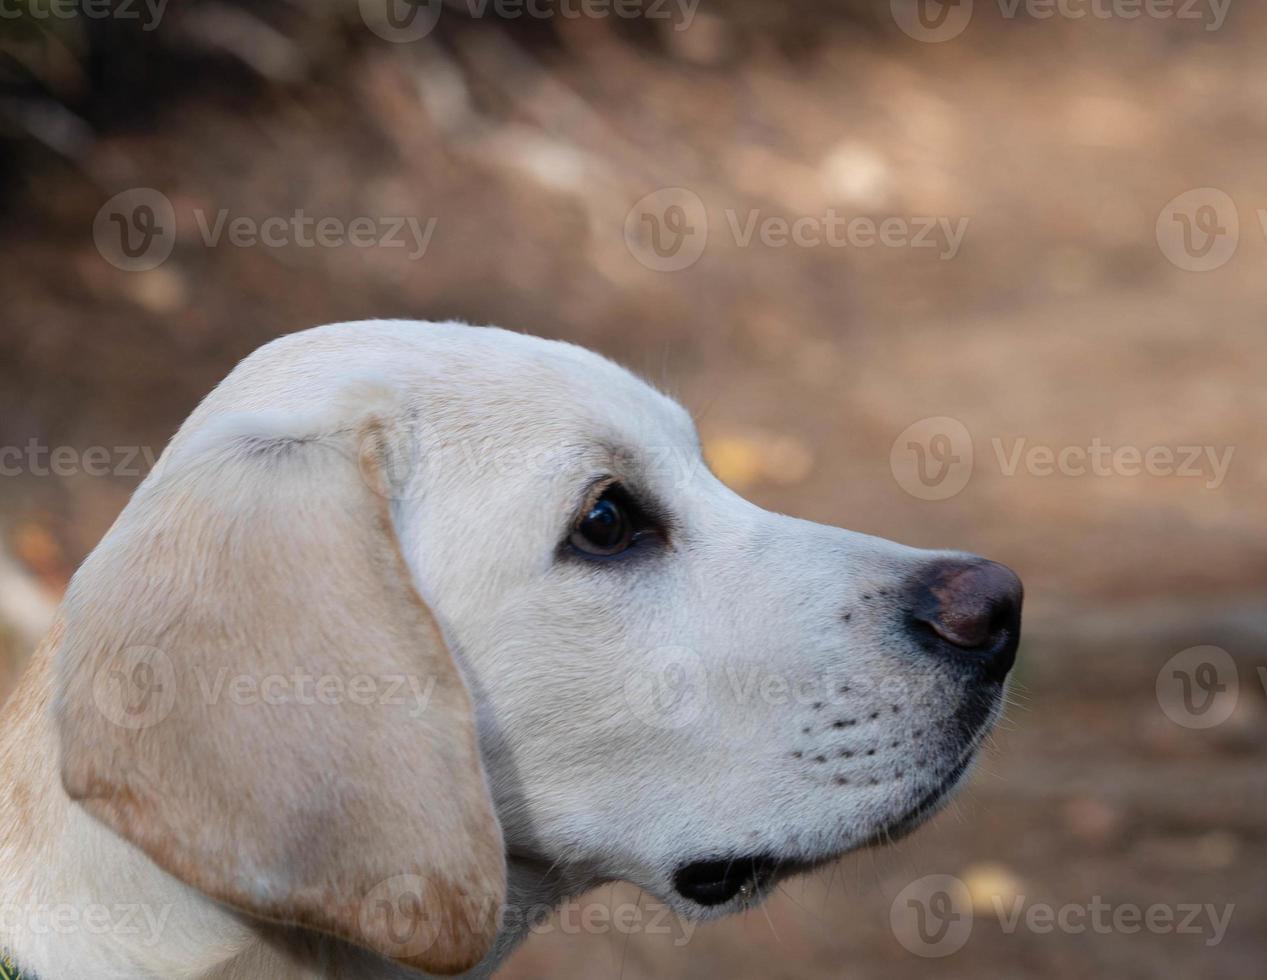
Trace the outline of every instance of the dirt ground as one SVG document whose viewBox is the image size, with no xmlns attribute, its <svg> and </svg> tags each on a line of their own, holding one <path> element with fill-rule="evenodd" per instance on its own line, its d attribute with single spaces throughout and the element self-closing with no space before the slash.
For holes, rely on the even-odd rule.
<svg viewBox="0 0 1267 980">
<path fill-rule="evenodd" d="M 979 3 L 962 36 L 924 44 L 899 30 L 887 4 L 707 4 L 688 28 L 577 17 L 531 23 L 450 17 L 416 43 L 381 42 L 346 12 L 335 30 L 271 21 L 267 32 L 174 14 L 167 24 L 192 66 L 168 98 L 90 118 L 89 134 L 55 139 L 29 115 L 8 161 L 0 240 L 0 446 L 161 447 L 180 420 L 237 359 L 270 337 L 319 323 L 372 316 L 456 317 L 584 343 L 642 372 L 693 410 L 718 474 L 764 506 L 925 546 L 971 549 L 1011 564 L 1027 583 L 1026 629 L 1010 713 L 959 801 L 911 839 L 786 886 L 761 909 L 721 923 L 651 929 L 654 902 L 620 886 L 591 895 L 588 907 L 639 908 L 634 929 L 555 918 L 505 968 L 515 978 L 1255 977 L 1267 961 L 1267 505 L 1267 301 L 1262 288 L 1267 268 L 1267 9 L 1234 1 L 1221 25 L 1176 17 L 1002 17 L 1003 5 Z M 29 464 L 0 483 L 10 673 L 42 611 L 15 583 L 32 582 L 51 600 L 120 509 L 140 472 L 42 477 Z M 195 215 L 288 216 L 300 207 L 309 215 L 434 217 L 434 235 L 421 259 L 396 248 L 207 245 Z M 151 271 L 125 272 L 105 261 L 92 227 L 107 198 L 134 186 L 159 189 L 172 203 L 178 232 L 170 258 Z M 959 248 L 778 243 L 778 235 L 742 240 L 744 221 L 822 219 L 828 212 L 965 229 Z M 899 892 L 926 874 L 956 875 L 975 909 L 963 948 L 936 959 L 913 954 L 890 919 Z M 1176 723 L 1157 685 L 1179 651 L 1206 644 L 1226 650 L 1235 666 L 1235 707 L 1225 722 L 1203 730 Z M 1099 899 L 1111 906 L 1232 906 L 1226 931 L 1008 927 L 1014 905 L 1086 908 Z M 684 188 L 702 203 L 709 233 L 697 262 L 666 272 L 625 235 L 631 207 L 662 188 Z M 912 422 L 947 416 L 970 433 L 975 460 L 962 491 L 934 501 L 891 458 Z M 1168 201 L 1199 187 L 1222 228 L 1240 218 L 1236 253 L 1210 272 L 1181 267 Z M 1026 450 L 1099 447 L 1201 451 L 1190 469 L 1148 474 L 1120 458 L 1110 472 L 1050 472 Z"/>
</svg>

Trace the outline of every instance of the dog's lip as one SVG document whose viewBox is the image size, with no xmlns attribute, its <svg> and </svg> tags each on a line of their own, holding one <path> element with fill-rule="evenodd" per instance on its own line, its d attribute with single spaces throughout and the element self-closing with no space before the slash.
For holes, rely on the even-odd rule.
<svg viewBox="0 0 1267 980">
<path fill-rule="evenodd" d="M 914 831 L 938 811 L 973 764 L 983 742 L 1000 710 L 1001 696 L 996 694 L 983 718 L 973 724 L 973 731 L 966 744 L 962 746 L 956 761 L 942 773 L 936 784 L 927 791 L 898 817 L 880 828 L 863 846 L 867 847 L 896 842 Z M 1002 692 L 1002 685 L 998 685 L 998 691 Z"/>
<path fill-rule="evenodd" d="M 743 892 L 745 887 L 758 888 L 774 874 L 779 862 L 774 857 L 764 855 L 754 855 L 708 858 L 689 862 L 678 867 L 673 876 L 673 887 L 678 894 L 698 905 L 708 907 L 725 904 Z"/>
<path fill-rule="evenodd" d="M 896 842 L 911 833 L 937 812 L 975 760 L 980 741 L 980 733 L 963 751 L 958 760 L 942 774 L 938 782 L 897 818 L 882 826 L 863 841 L 840 852 L 812 860 L 778 857 L 767 853 L 725 857 L 707 857 L 679 865 L 672 875 L 673 891 L 697 906 L 710 907 L 726 905 L 740 895 L 746 885 L 751 887 L 750 896 L 756 897 L 790 875 L 817 870 L 854 851 Z"/>
<path fill-rule="evenodd" d="M 741 896 L 745 898 L 757 898 L 785 876 L 812 869 L 815 864 L 789 858 L 782 858 L 767 854 L 749 854 L 726 857 L 712 857 L 685 863 L 679 866 L 672 875 L 673 888 L 676 893 L 696 905 L 704 907 L 722 906 Z"/>
<path fill-rule="evenodd" d="M 970 766 L 975 757 L 975 746 L 968 749 L 958 762 L 943 775 L 939 782 L 899 817 L 876 832 L 864 846 L 875 846 L 899 841 L 919 827 L 938 811 Z"/>
</svg>

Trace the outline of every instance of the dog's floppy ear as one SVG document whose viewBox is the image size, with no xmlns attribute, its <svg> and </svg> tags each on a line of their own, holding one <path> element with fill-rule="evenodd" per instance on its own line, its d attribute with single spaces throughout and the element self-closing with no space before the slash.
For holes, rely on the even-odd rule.
<svg viewBox="0 0 1267 980">
<path fill-rule="evenodd" d="M 394 422 L 364 408 L 359 419 L 324 425 L 325 432 L 250 416 L 222 419 L 178 440 L 71 583 L 65 606 L 65 636 L 57 655 L 55 717 L 60 737 L 62 779 L 69 796 L 173 875 L 220 901 L 259 917 L 331 933 L 416 968 L 445 975 L 469 968 L 488 953 L 506 889 L 503 845 L 478 751 L 471 700 L 433 616 L 415 590 L 393 530 L 388 486 Z"/>
</svg>

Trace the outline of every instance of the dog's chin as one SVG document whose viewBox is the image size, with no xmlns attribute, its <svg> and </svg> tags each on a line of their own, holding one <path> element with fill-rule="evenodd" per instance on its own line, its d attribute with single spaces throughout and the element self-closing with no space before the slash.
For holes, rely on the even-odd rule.
<svg viewBox="0 0 1267 980">
<path fill-rule="evenodd" d="M 891 814 L 850 835 L 852 839 L 838 849 L 819 857 L 781 856 L 776 853 L 758 853 L 700 859 L 680 865 L 672 874 L 666 900 L 679 914 L 692 918 L 717 918 L 755 905 L 768 896 L 781 881 L 794 875 L 817 870 L 855 851 L 896 842 L 911 833 L 937 813 L 965 780 L 977 755 L 975 744 L 932 785 L 913 799 L 896 802 Z"/>
</svg>

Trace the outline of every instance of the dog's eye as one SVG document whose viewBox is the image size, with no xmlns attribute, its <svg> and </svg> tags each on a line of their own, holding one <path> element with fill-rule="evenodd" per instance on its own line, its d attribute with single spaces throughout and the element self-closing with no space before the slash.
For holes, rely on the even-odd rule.
<svg viewBox="0 0 1267 980">
<path fill-rule="evenodd" d="M 621 559 L 658 544 L 667 546 L 670 523 L 655 500 L 644 495 L 636 496 L 620 482 L 608 477 L 592 485 L 586 501 L 581 507 L 561 545 L 563 553 L 589 560 Z"/>
<path fill-rule="evenodd" d="M 626 550 L 633 542 L 635 528 L 626 507 L 617 499 L 615 494 L 608 492 L 597 500 L 577 525 L 569 538 L 570 543 L 579 550 L 589 554 L 607 556 L 618 554 Z"/>
</svg>

